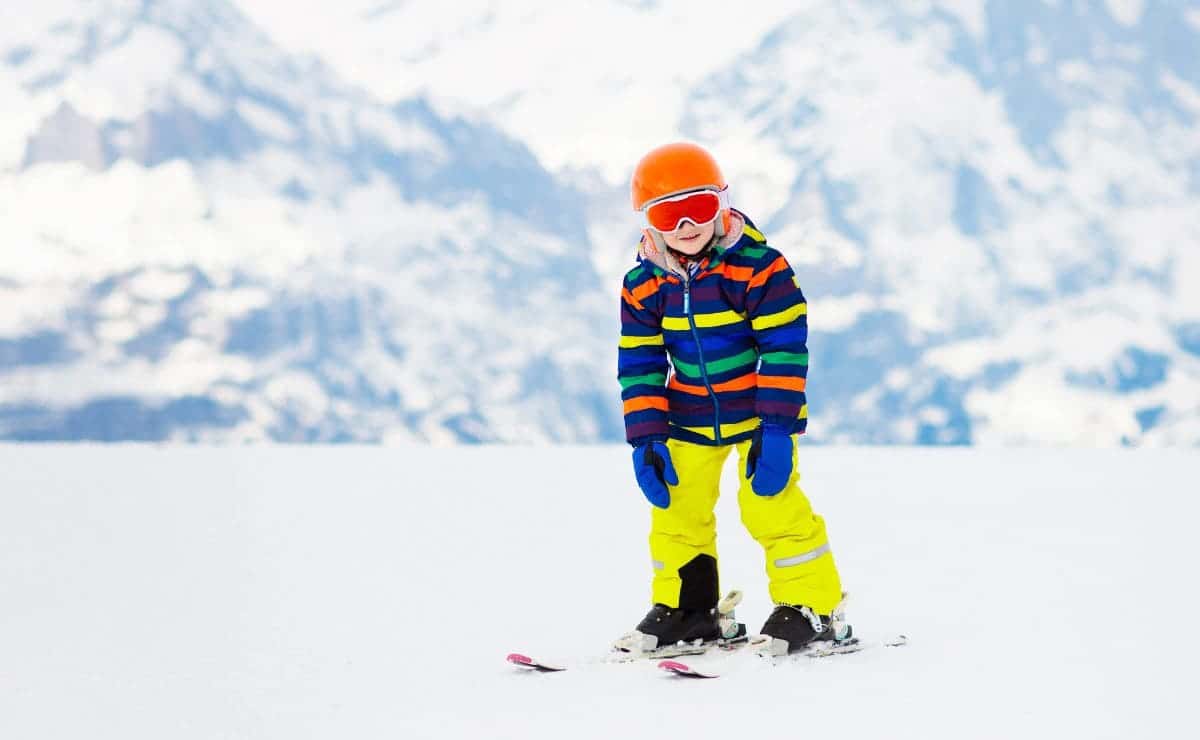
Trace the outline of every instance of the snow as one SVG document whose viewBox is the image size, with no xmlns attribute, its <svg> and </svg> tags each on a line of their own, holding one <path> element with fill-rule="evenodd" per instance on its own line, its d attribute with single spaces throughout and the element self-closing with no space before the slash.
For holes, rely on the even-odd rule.
<svg viewBox="0 0 1200 740">
<path fill-rule="evenodd" d="M 1145 4 L 1144 0 L 1104 0 L 1111 15 L 1121 23 L 1127 26 L 1135 26 L 1140 20 L 1144 11 Z"/>
<path fill-rule="evenodd" d="M 1139 430 L 1134 416 L 1126 412 L 1127 401 L 1098 402 L 1107 395 L 1093 390 L 1084 390 L 1062 385 L 1063 369 L 1052 365 L 1039 365 L 1022 370 L 1002 392 L 981 390 L 969 395 L 966 406 L 973 416 L 981 420 L 974 434 L 978 444 L 1033 444 L 1101 446 L 1112 437 L 1137 438 Z"/>
<path fill-rule="evenodd" d="M 859 294 L 849 296 L 824 298 L 819 304 L 819 316 L 810 308 L 810 321 L 818 320 L 822 330 L 830 332 L 843 331 L 850 328 L 862 314 L 877 307 L 876 301 L 868 296 Z"/>
<path fill-rule="evenodd" d="M 168 301 L 179 297 L 191 286 L 191 276 L 185 272 L 176 272 L 159 268 L 152 268 L 131 279 L 129 287 L 133 295 L 144 301 Z"/>
<path fill-rule="evenodd" d="M 237 110 L 240 116 L 252 124 L 258 131 L 279 141 L 288 142 L 294 141 L 297 137 L 297 133 L 291 124 L 282 116 L 264 106 L 242 98 L 237 103 Z"/>
<path fill-rule="evenodd" d="M 128 39 L 118 46 L 104 51 L 95 61 L 72 74 L 63 87 L 63 97 L 85 116 L 97 120 L 113 119 L 132 120 L 148 109 L 152 109 L 168 88 L 185 61 L 185 50 L 180 40 L 163 29 L 152 27 L 136 28 Z M 131 69 L 139 70 L 137 75 L 129 75 Z"/>
<path fill-rule="evenodd" d="M 364 132 L 376 136 L 394 152 L 416 152 L 438 164 L 448 161 L 450 154 L 441 140 L 432 135 L 429 130 L 411 121 L 402 121 L 379 110 L 368 109 L 356 112 L 356 121 Z"/>
<path fill-rule="evenodd" d="M 555 675 L 524 674 L 502 661 L 511 650 L 569 662 L 596 656 L 648 608 L 647 506 L 633 484 L 626 447 L 112 447 L 4 446 L 0 448 L 0 579 L 5 607 L 0 613 L 0 735 L 5 737 L 254 738 L 364 737 L 453 738 L 769 737 L 791 729 L 806 736 L 920 738 L 1190 738 L 1192 674 L 1200 656 L 1186 624 L 1200 604 L 1189 584 L 1198 549 L 1191 529 L 1200 509 L 1191 485 L 1197 454 L 1191 451 L 801 449 L 805 488 L 826 519 L 851 602 L 849 614 L 864 638 L 907 633 L 910 646 L 776 668 L 739 655 L 715 682 L 681 682 L 645 665 L 589 666 Z M 748 592 L 738 614 L 756 630 L 768 611 L 760 551 L 739 526 L 733 495 L 718 504 L 724 585 Z"/>
<path fill-rule="evenodd" d="M 606 1 L 577 7 L 556 3 L 216 0 L 52 2 L 26 7 L 0 36 L 0 162 L 0 299 L 5 403 L 60 409 L 90 388 L 132 398 L 186 389 L 209 399 L 236 395 L 238 410 L 271 429 L 238 426 L 229 439 L 304 438 L 313 428 L 281 433 L 279 405 L 310 409 L 331 438 L 461 441 L 470 435 L 508 441 L 620 439 L 619 404 L 612 387 L 615 286 L 631 262 L 637 228 L 625 195 L 629 167 L 648 146 L 679 135 L 706 141 L 726 167 L 736 200 L 790 259 L 809 298 L 817 357 L 859 357 L 863 348 L 853 328 L 895 322 L 881 366 L 856 360 L 822 366 L 850 383 L 813 385 L 825 410 L 813 438 L 912 441 L 920 420 L 955 427 L 957 441 L 1139 444 L 1188 439 L 1200 381 L 1192 328 L 1200 317 L 1200 224 L 1195 217 L 1200 140 L 1188 113 L 1200 111 L 1193 69 L 1160 45 L 1150 18 L 1172 17 L 1187 45 L 1199 14 L 1137 2 L 1079 5 L 1082 44 L 1054 32 L 1041 5 L 989 16 L 984 0 L 765 2 L 733 19 L 728 3 Z M 1165 356 L 1166 375 L 1130 393 L 1111 389 L 1128 348 Z M 512 134 L 495 171 L 474 177 L 462 147 L 492 141 L 495 125 Z M 1036 41 L 1034 86 L 1007 79 Z M 343 342 L 324 312 L 356 316 L 353 341 Z M 465 122 L 428 117 L 425 105 L 466 115 Z M 1107 391 L 1077 388 L 1072 377 L 1103 378 Z M 265 397 L 275 376 L 291 373 L 278 397 Z M 251 126 L 216 129 L 230 115 Z M 192 434 L 186 412 L 170 426 Z M 526 160 L 524 146 L 555 172 Z M 233 10 L 244 7 L 263 30 Z"/>
<path fill-rule="evenodd" d="M 215 118 L 221 115 L 226 109 L 226 101 L 193 76 L 187 75 L 179 75 L 171 82 L 171 88 L 174 98 L 183 105 L 194 110 L 202 116 L 209 118 Z M 198 65 L 196 71 L 200 71 Z"/>
<path fill-rule="evenodd" d="M 987 23 L 987 0 L 933 0 L 932 5 L 945 12 L 956 15 L 965 26 L 969 34 L 976 38 L 985 36 Z M 922 0 L 915 0 L 914 4 L 919 6 L 922 4 Z"/>
<path fill-rule="evenodd" d="M 43 329 L 50 326 L 57 326 L 65 321 L 61 307 L 71 295 L 70 287 L 60 282 L 46 282 L 36 286 L 20 286 L 0 280 L 0 303 L 5 307 L 0 313 L 0 335 L 10 336 L 22 331 Z"/>
<path fill-rule="evenodd" d="M 21 89 L 18 80 L 6 67 L 0 66 L 0 109 L 6 113 L 0 120 L 0 172 L 18 166 L 25 153 L 27 136 L 38 126 L 40 116 L 28 103 L 28 98 Z"/>
<path fill-rule="evenodd" d="M 329 400 L 323 388 L 308 375 L 297 372 L 288 372 L 279 374 L 269 380 L 264 390 L 264 398 L 276 407 L 282 409 L 301 420 L 307 426 L 315 426 L 328 410 Z"/>
<path fill-rule="evenodd" d="M 737 13 L 723 0 L 707 0 L 662 5 L 619 2 L 576 4 L 537 0 L 502 8 L 490 0 L 465 0 L 451 4 L 436 0 L 384 3 L 373 0 L 354 0 L 333 4 L 316 0 L 237 0 L 238 8 L 264 28 L 284 49 L 320 55 L 349 80 L 390 101 L 428 92 L 442 100 L 461 101 L 461 107 L 489 111 L 513 135 L 528 142 L 541 161 L 554 169 L 582 161 L 594 163 L 613 181 L 628 177 L 627 164 L 664 139 L 677 135 L 675 118 L 689 100 L 687 90 L 746 51 L 783 18 L 805 10 L 792 1 L 757 2 L 753 13 Z M 618 94 L 620 105 L 608 104 Z"/>
</svg>

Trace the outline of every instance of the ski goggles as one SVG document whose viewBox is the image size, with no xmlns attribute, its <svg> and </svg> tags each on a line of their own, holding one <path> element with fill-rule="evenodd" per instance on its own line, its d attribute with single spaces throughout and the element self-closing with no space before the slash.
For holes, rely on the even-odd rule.
<svg viewBox="0 0 1200 740">
<path fill-rule="evenodd" d="M 723 209 L 729 208 L 727 189 L 722 191 L 706 190 L 692 191 L 655 200 L 643 207 L 642 211 L 647 226 L 663 233 L 673 233 L 685 220 L 697 226 L 704 226 L 714 221 Z"/>
</svg>

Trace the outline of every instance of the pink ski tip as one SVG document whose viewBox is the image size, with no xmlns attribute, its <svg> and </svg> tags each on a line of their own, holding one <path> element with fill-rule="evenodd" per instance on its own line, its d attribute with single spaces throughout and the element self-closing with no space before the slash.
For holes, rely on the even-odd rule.
<svg viewBox="0 0 1200 740">
<path fill-rule="evenodd" d="M 534 664 L 534 661 L 529 657 L 525 655 L 517 653 L 510 653 L 506 659 L 510 663 L 529 666 Z"/>
<path fill-rule="evenodd" d="M 678 671 L 689 672 L 691 671 L 690 667 L 683 663 L 671 660 L 663 660 L 657 665 L 660 669 L 674 672 Z"/>
</svg>

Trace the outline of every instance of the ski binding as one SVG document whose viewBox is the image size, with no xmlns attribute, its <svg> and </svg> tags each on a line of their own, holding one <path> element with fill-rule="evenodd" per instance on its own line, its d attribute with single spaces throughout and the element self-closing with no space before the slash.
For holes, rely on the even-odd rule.
<svg viewBox="0 0 1200 740">
<path fill-rule="evenodd" d="M 747 644 L 748 636 L 746 626 L 735 619 L 734 610 L 744 597 L 741 591 L 732 590 L 717 604 L 718 620 L 722 636 L 716 640 L 704 641 L 679 642 L 668 645 L 658 646 L 656 637 L 635 630 L 623 636 L 613 643 L 613 659 L 618 662 L 648 659 L 663 659 L 704 654 L 711 649 L 730 651 L 737 649 Z"/>
</svg>

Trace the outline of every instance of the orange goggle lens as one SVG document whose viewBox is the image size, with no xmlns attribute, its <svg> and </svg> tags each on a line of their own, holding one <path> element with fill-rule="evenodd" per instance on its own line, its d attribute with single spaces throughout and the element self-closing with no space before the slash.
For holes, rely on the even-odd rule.
<svg viewBox="0 0 1200 740">
<path fill-rule="evenodd" d="M 685 219 L 698 226 L 702 226 L 715 220 L 721 209 L 721 201 L 718 193 L 711 191 L 700 191 L 654 202 L 645 208 L 645 216 L 647 224 L 658 231 L 666 233 L 674 232 Z"/>
</svg>

